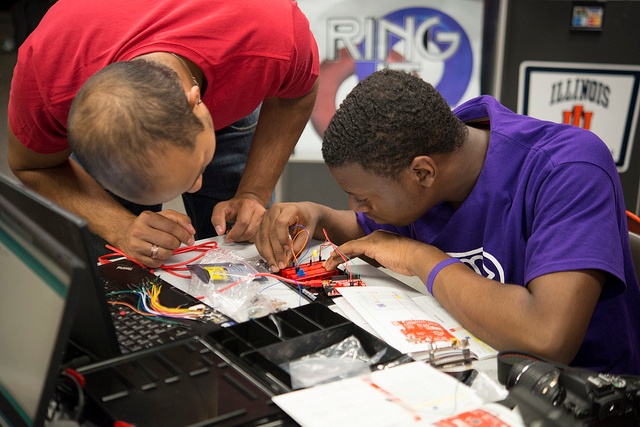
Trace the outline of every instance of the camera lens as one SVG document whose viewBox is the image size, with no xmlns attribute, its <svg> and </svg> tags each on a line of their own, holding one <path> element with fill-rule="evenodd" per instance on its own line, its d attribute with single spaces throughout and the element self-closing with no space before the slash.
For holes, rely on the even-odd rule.
<svg viewBox="0 0 640 427">
<path fill-rule="evenodd" d="M 528 390 L 544 399 L 554 405 L 559 405 L 565 400 L 565 390 L 560 386 L 559 379 L 561 371 L 555 366 L 549 363 L 541 362 L 522 361 L 515 364 L 510 371 L 506 383 L 508 389 L 513 386 L 518 385 Z"/>
</svg>

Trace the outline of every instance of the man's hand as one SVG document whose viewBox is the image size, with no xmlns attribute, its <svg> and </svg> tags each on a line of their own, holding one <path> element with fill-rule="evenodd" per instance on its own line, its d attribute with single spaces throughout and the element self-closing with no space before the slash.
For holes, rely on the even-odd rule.
<svg viewBox="0 0 640 427">
<path fill-rule="evenodd" d="M 156 213 L 149 211 L 145 211 L 131 221 L 125 231 L 121 242 L 117 242 L 118 248 L 131 257 L 145 265 L 152 268 L 160 267 L 166 259 L 172 256 L 175 250 L 183 244 L 190 246 L 194 244 L 195 229 L 192 225 L 189 217 L 172 210 L 167 210 Z"/>
<path fill-rule="evenodd" d="M 214 227 L 218 235 L 222 235 L 228 233 L 225 237 L 225 242 L 252 242 L 259 226 L 266 209 L 258 200 L 248 196 L 237 196 L 232 199 L 216 204 L 213 210 L 211 220 Z M 230 230 L 227 230 L 226 225 L 229 221 L 235 223 Z"/>
</svg>

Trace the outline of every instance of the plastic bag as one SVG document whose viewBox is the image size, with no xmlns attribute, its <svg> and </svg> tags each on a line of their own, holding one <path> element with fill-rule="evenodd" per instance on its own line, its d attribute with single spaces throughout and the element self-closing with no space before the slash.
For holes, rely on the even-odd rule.
<svg viewBox="0 0 640 427">
<path fill-rule="evenodd" d="M 259 293 L 264 286 L 266 279 L 255 275 L 259 272 L 232 251 L 218 248 L 210 250 L 202 257 L 199 263 L 187 266 L 192 276 L 188 293 L 201 297 L 205 303 L 209 305 L 238 322 L 242 322 L 250 319 L 264 316 L 284 308 L 285 302 L 269 298 Z"/>
<path fill-rule="evenodd" d="M 293 389 L 305 388 L 324 383 L 369 373 L 372 360 L 362 348 L 360 341 L 355 336 L 351 336 L 340 342 L 315 353 L 308 355 L 290 362 L 281 367 L 290 374 Z"/>
<path fill-rule="evenodd" d="M 482 398 L 483 402 L 496 402 L 505 399 L 508 395 L 508 391 L 499 383 L 484 372 L 478 371 L 478 374 L 471 385 L 471 388 Z"/>
</svg>

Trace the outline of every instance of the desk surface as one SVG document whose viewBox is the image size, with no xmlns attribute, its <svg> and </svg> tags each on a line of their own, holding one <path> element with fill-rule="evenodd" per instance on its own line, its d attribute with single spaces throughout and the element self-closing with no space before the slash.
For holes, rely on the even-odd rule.
<svg viewBox="0 0 640 427">
<path fill-rule="evenodd" d="M 383 418 L 378 419 L 378 412 L 369 410 L 372 404 L 381 414 L 392 415 L 395 421 L 397 412 L 402 416 L 415 415 L 404 406 L 392 402 L 399 402 L 397 398 L 389 399 L 388 387 L 397 388 L 397 395 L 408 394 L 402 401 L 409 401 L 412 397 L 421 395 L 412 391 L 419 391 L 425 395 L 424 401 L 435 392 L 438 401 L 441 401 L 442 386 L 447 378 L 453 383 L 450 395 L 455 396 L 454 410 L 464 396 L 458 392 L 458 381 L 447 375 L 421 363 L 400 365 L 406 368 L 397 371 L 393 368 L 373 372 L 375 379 L 375 387 L 362 383 L 355 377 L 322 385 L 306 388 L 298 391 L 305 393 L 301 395 L 297 391 L 277 395 L 273 397 L 274 402 L 290 416 L 298 421 L 297 416 L 301 417 L 299 422 L 304 425 L 325 425 L 326 418 L 311 417 L 312 421 L 307 422 L 308 412 L 304 407 L 314 402 L 312 408 L 322 408 L 323 417 L 327 416 L 327 405 L 318 405 L 319 399 L 333 399 L 328 412 L 337 419 L 339 424 L 346 419 L 347 412 L 341 410 L 340 404 L 344 404 L 353 421 L 363 421 L 367 413 L 377 419 L 377 426 Z M 371 294 L 382 295 L 388 293 L 395 295 L 406 295 L 412 299 L 423 301 L 426 297 L 434 306 L 438 303 L 424 289 L 424 285 L 417 279 L 396 274 L 386 269 L 375 267 L 360 259 L 349 260 L 351 271 L 360 275 L 367 288 L 346 288 L 355 291 L 364 291 L 373 288 Z M 302 297 L 293 287 L 269 276 L 268 283 L 261 284 L 261 292 L 268 297 L 284 301 L 289 309 L 308 304 L 308 300 Z M 253 244 L 225 243 L 222 236 L 197 242 L 197 244 L 214 241 L 218 244 L 217 248 L 227 251 L 223 255 L 231 254 L 230 261 L 242 260 L 249 261 L 249 265 L 256 265 L 261 258 Z M 479 380 L 487 377 L 498 388 L 496 359 L 493 357 L 474 362 L 473 367 L 481 373 L 474 385 L 478 383 L 485 388 L 489 385 L 486 380 Z M 348 292 L 344 292 L 345 296 L 334 299 L 337 303 L 329 307 L 341 314 L 352 322 L 371 332 L 372 326 L 361 324 L 363 318 L 358 319 L 349 311 Z M 191 293 L 192 279 L 176 276 L 167 271 L 156 270 L 156 273 L 166 281 L 186 292 Z M 193 259 L 195 252 L 176 254 L 166 262 L 167 265 L 183 263 Z M 220 262 L 220 257 L 206 256 L 191 263 L 211 263 L 210 258 Z M 379 405 L 365 398 L 373 393 L 373 397 L 382 399 Z M 349 384 L 356 390 L 362 390 L 363 384 L 365 392 L 355 391 L 355 396 L 349 392 Z M 443 375 L 446 379 L 431 377 L 434 372 Z M 487 399 L 485 390 L 483 399 L 493 402 L 503 398 Z M 373 391 L 382 389 L 387 390 L 380 395 Z M 317 306 L 306 306 L 300 310 L 315 308 Z M 319 246 L 321 242 L 313 242 L 312 245 Z M 251 320 L 259 323 L 263 318 Z M 443 315 L 437 319 L 446 319 Z M 503 387 L 498 393 L 504 393 Z M 335 402 L 336 396 L 342 396 Z M 362 295 L 369 296 L 367 291 Z M 308 392 L 311 399 L 306 398 Z M 521 424 L 513 423 L 514 427 Z M 327 254 L 321 254 L 325 259 Z M 394 304 L 388 303 L 389 308 Z M 391 375 L 393 371 L 399 373 Z M 359 400 L 353 398 L 360 396 Z M 362 405 L 357 404 L 362 400 Z M 242 327 L 247 325 L 235 325 Z"/>
<path fill-rule="evenodd" d="M 377 268 L 360 259 L 354 259 L 350 261 L 352 266 L 361 276 L 367 286 L 381 286 L 400 290 L 411 298 L 428 295 L 424 286 L 418 278 L 403 276 L 384 268 Z M 301 305 L 308 304 L 308 300 L 304 298 L 290 286 L 274 279 L 269 278 L 261 293 L 271 298 L 285 302 L 288 307 L 293 308 Z M 246 243 L 225 243 L 223 237 L 216 237 L 195 242 L 198 244 L 204 242 L 215 241 L 220 249 L 230 252 L 245 260 L 256 260 L 261 259 L 255 245 Z M 495 357 L 474 362 L 474 368 L 487 374 L 491 378 L 497 381 L 497 365 Z M 158 269 L 157 273 L 168 282 L 188 293 L 192 280 L 178 277 Z M 362 323 L 362 319 L 356 319 L 351 315 L 340 308 L 341 304 L 337 304 L 330 306 L 333 310 L 348 318 L 371 332 L 371 328 L 367 325 Z M 165 263 L 169 264 L 183 262 L 189 259 L 193 254 L 176 254 Z M 312 249 L 319 246 L 321 242 L 312 242 Z"/>
</svg>

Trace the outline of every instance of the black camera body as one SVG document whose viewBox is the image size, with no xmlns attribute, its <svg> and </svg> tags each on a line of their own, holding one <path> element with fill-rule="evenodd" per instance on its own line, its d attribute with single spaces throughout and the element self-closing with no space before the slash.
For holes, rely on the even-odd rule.
<svg viewBox="0 0 640 427">
<path fill-rule="evenodd" d="M 599 373 L 585 369 L 568 367 L 544 361 L 522 360 L 513 365 L 506 379 L 506 385 L 511 399 L 515 400 L 527 425 L 544 426 L 640 426 L 640 377 L 615 375 Z"/>
</svg>

